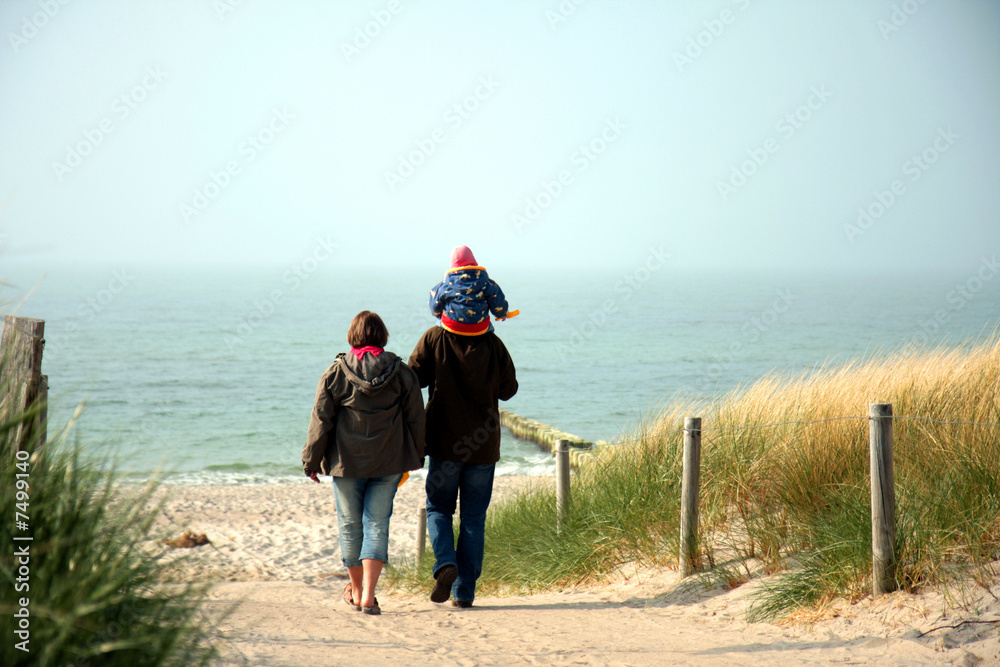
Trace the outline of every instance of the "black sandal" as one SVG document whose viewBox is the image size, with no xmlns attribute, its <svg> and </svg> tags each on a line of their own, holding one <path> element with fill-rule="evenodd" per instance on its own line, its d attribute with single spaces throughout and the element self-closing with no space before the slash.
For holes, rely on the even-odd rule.
<svg viewBox="0 0 1000 667">
<path fill-rule="evenodd" d="M 350 583 L 348 583 L 345 589 L 343 597 L 345 603 L 352 607 L 356 611 L 361 611 L 362 607 L 356 604 L 353 600 L 353 594 L 352 587 Z"/>
<path fill-rule="evenodd" d="M 381 610 L 376 596 L 374 599 L 374 606 L 362 606 L 358 608 L 364 613 L 371 615 L 381 615 Z"/>
</svg>

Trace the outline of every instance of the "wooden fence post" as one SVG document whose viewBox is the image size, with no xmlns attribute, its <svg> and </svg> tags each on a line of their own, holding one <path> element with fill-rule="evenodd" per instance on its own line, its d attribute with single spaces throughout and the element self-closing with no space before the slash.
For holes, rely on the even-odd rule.
<svg viewBox="0 0 1000 667">
<path fill-rule="evenodd" d="M 559 438 L 556 442 L 556 484 L 557 529 L 559 533 L 567 523 L 570 503 L 570 466 L 568 441 Z"/>
<path fill-rule="evenodd" d="M 691 575 L 697 570 L 700 563 L 700 548 L 698 542 L 698 502 L 700 479 L 701 418 L 686 417 L 684 423 L 682 487 L 680 529 L 679 568 L 683 576 Z"/>
<path fill-rule="evenodd" d="M 0 389 L 5 394 L 4 415 L 8 420 L 33 408 L 39 409 L 39 413 L 31 420 L 20 424 L 7 435 L 12 452 L 25 449 L 34 442 L 45 442 L 45 405 L 41 402 L 47 399 L 47 381 L 41 373 L 42 354 L 44 343 L 44 320 L 7 315 L 4 319 L 2 336 L 0 340 L 0 354 L 2 358 L 0 381 Z"/>
<path fill-rule="evenodd" d="M 427 529 L 427 524 L 426 505 L 423 503 L 418 512 L 417 538 L 416 553 L 416 558 L 417 566 L 420 566 L 424 558 Z"/>
<path fill-rule="evenodd" d="M 873 569 L 873 597 L 894 591 L 896 587 L 895 576 L 896 555 L 895 550 L 895 506 L 893 452 L 893 424 L 891 404 L 869 404 L 869 411 L 872 545 Z"/>
</svg>

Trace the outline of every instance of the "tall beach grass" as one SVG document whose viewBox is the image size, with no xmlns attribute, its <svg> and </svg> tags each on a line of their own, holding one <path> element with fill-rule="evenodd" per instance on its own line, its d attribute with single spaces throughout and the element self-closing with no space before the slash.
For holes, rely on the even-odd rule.
<svg viewBox="0 0 1000 667">
<path fill-rule="evenodd" d="M 678 551 L 683 416 L 703 417 L 699 550 L 702 580 L 734 587 L 751 577 L 773 573 L 751 610 L 751 618 L 771 618 L 800 606 L 837 597 L 858 599 L 870 591 L 871 545 L 867 412 L 870 402 L 893 403 L 899 587 L 912 591 L 969 574 L 986 580 L 998 574 L 989 568 L 1000 556 L 1000 428 L 929 421 L 1000 423 L 1000 340 L 993 338 L 948 349 L 904 350 L 797 376 L 770 375 L 709 405 L 672 404 L 616 446 L 603 448 L 573 476 L 571 521 L 556 534 L 554 489 L 537 487 L 490 510 L 483 590 L 528 591 L 607 577 L 622 562 L 675 565 Z"/>
<path fill-rule="evenodd" d="M 170 593 L 164 586 L 165 572 L 162 562 L 142 551 L 141 545 L 149 539 L 157 507 L 150 502 L 153 486 L 135 490 L 126 500 L 114 486 L 115 476 L 101 462 L 83 461 L 80 445 L 68 442 L 69 425 L 44 444 L 33 443 L 19 457 L 11 435 L 16 425 L 31 415 L 10 415 L 0 399 L 0 489 L 0 545 L 0 615 L 4 641 L 0 649 L 0 665 L 117 666 L 207 665 L 215 653 L 208 623 L 200 612 L 205 590 L 194 586 L 174 586 Z"/>
</svg>

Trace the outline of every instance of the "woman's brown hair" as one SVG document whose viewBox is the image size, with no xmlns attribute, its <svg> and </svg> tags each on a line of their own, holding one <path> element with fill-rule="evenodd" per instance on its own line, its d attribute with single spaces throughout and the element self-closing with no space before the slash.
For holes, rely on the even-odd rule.
<svg viewBox="0 0 1000 667">
<path fill-rule="evenodd" d="M 388 339 L 388 331 L 381 318 L 374 312 L 364 310 L 357 314 L 352 321 L 347 336 L 347 342 L 354 348 L 361 348 L 367 346 L 384 347 Z"/>
</svg>

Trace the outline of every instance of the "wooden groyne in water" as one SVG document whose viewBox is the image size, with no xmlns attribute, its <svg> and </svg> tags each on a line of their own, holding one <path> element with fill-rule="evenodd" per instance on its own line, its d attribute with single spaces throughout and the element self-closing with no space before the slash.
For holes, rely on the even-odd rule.
<svg viewBox="0 0 1000 667">
<path fill-rule="evenodd" d="M 508 428 L 516 438 L 534 443 L 547 452 L 555 454 L 557 440 L 564 440 L 570 445 L 570 459 L 573 466 L 578 467 L 586 456 L 590 455 L 595 448 L 595 443 L 565 432 L 545 423 L 526 418 L 501 408 L 500 413 L 500 422 L 502 426 Z"/>
</svg>

